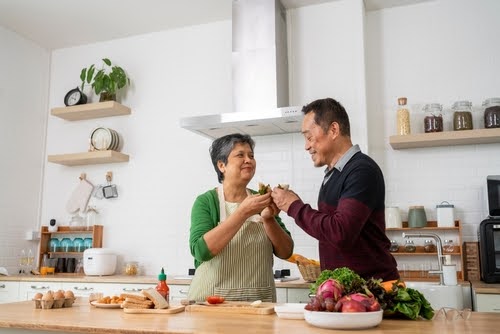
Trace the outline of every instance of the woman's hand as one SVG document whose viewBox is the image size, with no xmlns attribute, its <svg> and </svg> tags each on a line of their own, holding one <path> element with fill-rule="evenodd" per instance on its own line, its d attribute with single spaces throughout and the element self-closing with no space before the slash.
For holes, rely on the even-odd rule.
<svg viewBox="0 0 500 334">
<path fill-rule="evenodd" d="M 242 211 L 242 212 L 246 218 L 250 217 L 253 215 L 261 213 L 267 207 L 271 205 L 272 203 L 271 193 L 267 193 L 263 195 L 257 194 L 248 196 L 243 200 L 238 209 Z"/>
<path fill-rule="evenodd" d="M 272 201 L 271 205 L 270 205 L 263 209 L 261 213 L 260 214 L 264 221 L 269 219 L 273 219 L 274 221 L 274 217 L 278 215 L 280 211 L 278 207 Z"/>
</svg>

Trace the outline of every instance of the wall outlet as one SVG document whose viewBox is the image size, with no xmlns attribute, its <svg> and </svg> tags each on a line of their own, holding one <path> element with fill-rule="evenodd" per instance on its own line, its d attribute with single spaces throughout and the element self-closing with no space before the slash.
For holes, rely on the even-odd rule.
<svg viewBox="0 0 500 334">
<path fill-rule="evenodd" d="M 25 240 L 35 241 L 40 240 L 40 232 L 32 230 L 30 230 L 26 232 L 25 236 Z"/>
</svg>

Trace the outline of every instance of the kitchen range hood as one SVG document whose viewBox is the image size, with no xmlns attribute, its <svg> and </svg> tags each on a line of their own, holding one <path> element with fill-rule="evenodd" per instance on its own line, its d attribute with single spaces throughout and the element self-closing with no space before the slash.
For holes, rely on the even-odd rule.
<svg viewBox="0 0 500 334">
<path fill-rule="evenodd" d="M 289 106 L 286 18 L 285 9 L 279 0 L 232 0 L 232 102 L 233 112 L 182 118 L 180 122 L 181 127 L 210 138 L 217 138 L 227 134 L 238 132 L 256 136 L 300 132 L 303 115 L 301 111 L 302 106 Z"/>
</svg>

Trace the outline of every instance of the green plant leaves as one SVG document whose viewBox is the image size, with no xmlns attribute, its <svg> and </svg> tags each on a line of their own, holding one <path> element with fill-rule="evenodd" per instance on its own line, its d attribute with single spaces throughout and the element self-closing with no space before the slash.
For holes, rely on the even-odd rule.
<svg viewBox="0 0 500 334">
<path fill-rule="evenodd" d="M 103 92 L 107 92 L 111 94 L 115 94 L 117 90 L 122 88 L 131 83 L 122 67 L 116 66 L 111 66 L 111 61 L 107 58 L 103 58 L 103 67 L 95 73 L 96 68 L 94 64 L 88 68 L 83 68 L 80 75 L 80 78 L 82 82 L 82 90 L 83 90 L 85 83 L 90 84 L 97 95 L 101 94 Z"/>
</svg>

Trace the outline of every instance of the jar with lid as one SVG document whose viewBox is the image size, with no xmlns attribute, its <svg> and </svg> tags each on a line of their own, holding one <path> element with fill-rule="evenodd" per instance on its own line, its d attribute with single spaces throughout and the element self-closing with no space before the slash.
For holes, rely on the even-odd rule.
<svg viewBox="0 0 500 334">
<path fill-rule="evenodd" d="M 424 115 L 424 133 L 443 132 L 443 122 L 442 109 L 442 105 L 438 103 L 430 103 L 432 104 L 427 104 L 423 107 Z"/>
<path fill-rule="evenodd" d="M 401 97 L 399 98 L 398 98 L 397 121 L 397 134 L 400 135 L 408 135 L 411 133 L 410 126 L 410 115 L 409 111 L 407 107 L 407 98 L 405 97 Z"/>
<path fill-rule="evenodd" d="M 424 251 L 428 253 L 431 253 L 436 252 L 436 247 L 432 239 L 426 239 L 424 242 Z"/>
<path fill-rule="evenodd" d="M 124 271 L 126 275 L 129 275 L 134 276 L 138 274 L 139 269 L 139 265 L 137 261 L 129 261 L 125 263 Z"/>
<path fill-rule="evenodd" d="M 472 103 L 469 101 L 457 101 L 452 105 L 453 115 L 453 130 L 457 131 L 460 130 L 472 130 L 473 128 L 472 107 Z"/>
<path fill-rule="evenodd" d="M 389 251 L 392 252 L 398 252 L 399 250 L 399 245 L 397 241 L 395 240 L 391 240 L 390 242 L 390 246 Z"/>
<path fill-rule="evenodd" d="M 445 239 L 443 245 L 443 252 L 448 253 L 453 253 L 454 251 L 454 244 L 453 240 L 449 239 Z"/>
<path fill-rule="evenodd" d="M 414 244 L 413 240 L 406 240 L 404 248 L 405 248 L 405 252 L 412 253 L 414 253 L 416 250 L 416 246 Z"/>
<path fill-rule="evenodd" d="M 482 104 L 484 108 L 485 106 L 484 115 L 484 124 L 485 128 L 499 128 L 500 126 L 500 98 L 490 98 L 486 100 Z"/>
</svg>

